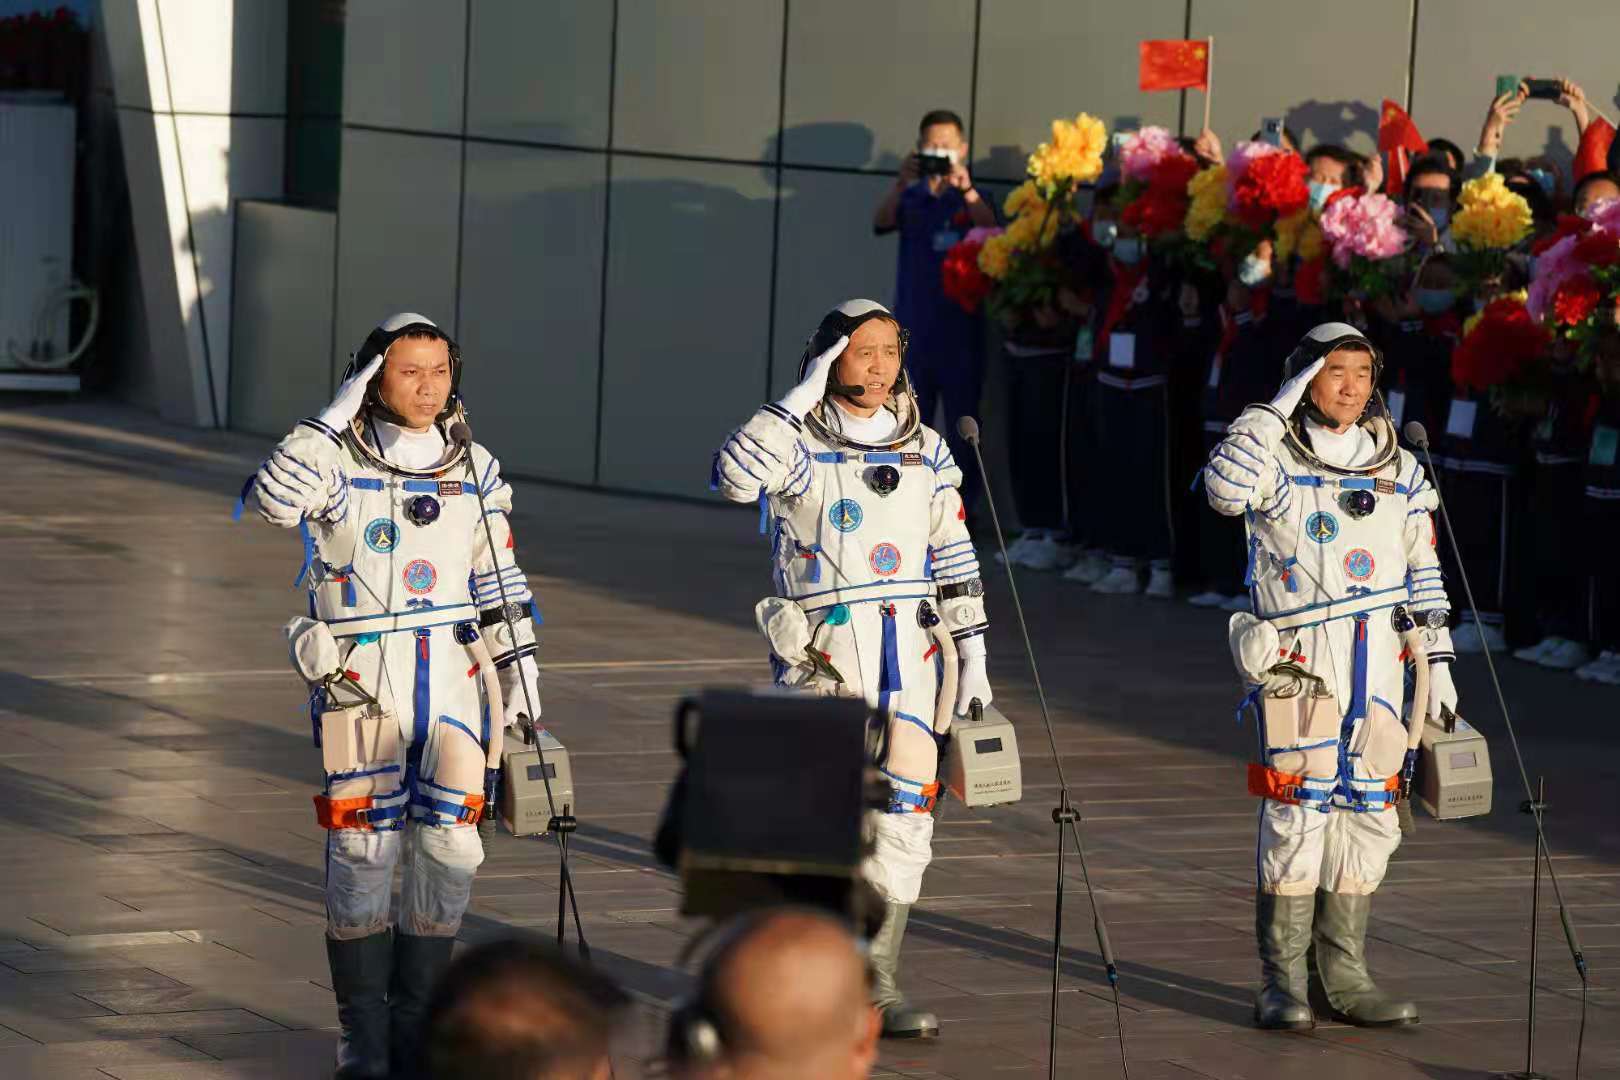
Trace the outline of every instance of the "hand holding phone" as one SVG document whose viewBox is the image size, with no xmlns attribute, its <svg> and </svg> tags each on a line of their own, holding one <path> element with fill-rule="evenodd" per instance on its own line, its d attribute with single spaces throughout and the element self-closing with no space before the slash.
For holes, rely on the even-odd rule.
<svg viewBox="0 0 1620 1080">
<path fill-rule="evenodd" d="M 1527 99 L 1539 100 L 1558 101 L 1563 93 L 1562 80 L 1537 78 L 1528 78 L 1524 80 Z"/>
</svg>

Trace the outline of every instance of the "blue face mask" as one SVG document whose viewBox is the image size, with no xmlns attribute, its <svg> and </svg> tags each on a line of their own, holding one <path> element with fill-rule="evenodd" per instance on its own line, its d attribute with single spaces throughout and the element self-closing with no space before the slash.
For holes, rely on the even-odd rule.
<svg viewBox="0 0 1620 1080">
<path fill-rule="evenodd" d="M 1314 211 L 1320 212 L 1331 195 L 1341 189 L 1342 185 L 1336 182 L 1320 181 L 1309 181 L 1308 186 L 1310 208 Z"/>
<path fill-rule="evenodd" d="M 1449 225 L 1450 209 L 1445 207 L 1425 208 L 1439 233 L 1444 233 Z"/>
<path fill-rule="evenodd" d="M 1260 258 L 1253 253 L 1242 258 L 1237 271 L 1237 277 L 1240 283 L 1246 287 L 1253 288 L 1269 280 L 1272 274 L 1272 268 L 1269 261 Z"/>
<path fill-rule="evenodd" d="M 1436 315 L 1446 312 L 1454 306 L 1456 298 L 1454 290 L 1417 287 L 1413 291 L 1414 299 L 1421 311 L 1428 315 Z"/>
<path fill-rule="evenodd" d="M 1549 198 L 1553 196 L 1557 178 L 1548 170 L 1536 168 L 1526 170 L 1528 174 L 1538 184 Z"/>
<path fill-rule="evenodd" d="M 1106 218 L 1092 221 L 1092 235 L 1094 243 L 1105 249 L 1112 248 L 1115 244 L 1118 231 L 1118 224 L 1116 220 Z"/>
<path fill-rule="evenodd" d="M 1138 237 L 1116 238 L 1112 249 L 1113 257 L 1125 265 L 1136 265 L 1142 260 L 1143 254 L 1142 240 Z"/>
</svg>

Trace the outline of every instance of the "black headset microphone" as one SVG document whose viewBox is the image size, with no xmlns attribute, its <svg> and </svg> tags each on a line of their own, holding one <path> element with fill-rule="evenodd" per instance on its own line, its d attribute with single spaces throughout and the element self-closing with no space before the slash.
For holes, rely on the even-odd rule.
<svg viewBox="0 0 1620 1080">
<path fill-rule="evenodd" d="M 1483 654 L 1526 795 L 1525 807 L 1534 819 L 1538 848 L 1537 859 L 1544 858 L 1559 909 L 1560 921 L 1573 962 L 1582 985 L 1582 1028 L 1584 1032 L 1585 998 L 1588 980 L 1586 960 L 1567 908 L 1544 831 L 1542 805 L 1531 785 L 1509 710 L 1489 648 Z M 1402 428 L 1406 439 L 1422 452 L 1436 496 L 1465 596 L 1477 629 L 1483 630 L 1466 568 L 1439 484 L 1425 427 L 1419 421 L 1410 421 Z M 1579 1072 L 1579 1050 L 1577 1050 L 1577 1076 Z"/>
<path fill-rule="evenodd" d="M 957 420 L 957 434 L 972 447 L 992 521 L 993 532 L 1002 555 L 1015 614 L 1022 636 L 1059 784 L 1060 804 L 1051 813 L 1059 832 L 1053 951 L 1052 990 L 1049 1036 L 1049 1078 L 1057 1077 L 1056 1043 L 1061 959 L 1064 886 L 1065 826 L 1072 837 L 1081 866 L 1083 880 L 1094 915 L 1094 931 L 1107 978 L 1112 990 L 1122 1071 L 1127 1080 L 1129 1075 L 1122 1025 L 1117 970 L 1106 927 L 1090 881 L 1084 846 L 1078 827 L 1080 816 L 1073 806 L 1034 652 L 992 494 L 990 481 L 980 447 L 980 431 L 975 417 L 964 415 Z"/>
<path fill-rule="evenodd" d="M 536 749 L 551 819 L 549 829 L 556 834 L 560 864 L 560 889 L 557 937 L 559 945 L 563 942 L 565 926 L 563 904 L 564 897 L 572 911 L 581 955 L 589 961 L 590 951 L 583 929 L 568 863 L 568 835 L 578 826 L 567 805 L 560 816 L 553 798 L 550 776 L 551 770 L 546 767 L 544 743 L 534 735 L 532 727 L 524 729 L 525 743 Z M 450 424 L 447 434 L 452 443 L 466 451 L 465 460 L 470 484 L 479 504 L 482 523 L 492 560 L 498 557 L 483 491 L 478 481 L 471 451 L 472 437 L 470 427 L 464 420 Z M 502 619 L 509 632 L 514 651 L 518 648 L 518 640 L 503 575 L 496 572 L 495 577 L 500 597 Z M 537 721 L 538 714 L 531 697 L 528 684 L 520 672 L 517 682 L 522 693 L 530 725 Z M 490 785 L 486 785 L 486 814 L 493 813 L 495 793 Z M 514 657 L 514 664 L 521 665 L 521 657 Z M 506 723 L 503 717 L 490 722 Z"/>
</svg>

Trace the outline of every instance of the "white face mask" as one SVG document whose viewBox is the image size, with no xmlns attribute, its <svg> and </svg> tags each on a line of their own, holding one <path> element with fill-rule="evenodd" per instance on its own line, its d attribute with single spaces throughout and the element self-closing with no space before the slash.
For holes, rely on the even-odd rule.
<svg viewBox="0 0 1620 1080">
<path fill-rule="evenodd" d="M 1341 189 L 1342 185 L 1336 182 L 1324 181 L 1312 181 L 1308 183 L 1309 202 L 1310 208 L 1314 211 L 1320 212 L 1331 195 Z"/>
<path fill-rule="evenodd" d="M 1107 218 L 1093 221 L 1092 230 L 1093 241 L 1099 246 L 1105 249 L 1112 248 L 1116 241 L 1118 230 L 1118 225 L 1116 221 Z"/>
<path fill-rule="evenodd" d="M 1112 250 L 1114 258 L 1124 265 L 1137 265 L 1143 257 L 1142 239 L 1138 237 L 1116 238 Z"/>
</svg>

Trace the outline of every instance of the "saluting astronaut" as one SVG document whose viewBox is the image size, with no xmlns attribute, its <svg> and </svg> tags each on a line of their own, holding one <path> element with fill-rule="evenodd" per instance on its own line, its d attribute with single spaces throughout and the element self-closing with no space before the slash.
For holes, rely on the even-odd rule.
<svg viewBox="0 0 1620 1080">
<path fill-rule="evenodd" d="M 461 418 L 459 349 L 425 316 L 395 314 L 371 333 L 353 359 L 333 402 L 318 418 L 300 421 L 244 488 L 243 501 L 271 524 L 303 531 L 310 614 L 287 626 L 295 665 L 313 688 L 311 708 L 327 781 L 316 801 L 318 821 L 327 828 L 326 870 L 327 946 L 341 1029 L 337 1060 L 339 1078 L 384 1077 L 406 1068 L 432 985 L 447 964 L 483 853 L 475 823 L 485 808 L 504 723 L 521 725 L 540 712 L 532 595 L 515 560 L 509 520 L 513 494 L 494 457 L 479 443 L 456 444 L 450 433 Z M 404 860 L 398 917 L 390 919 L 390 894 L 395 864 Z M 475 482 L 490 513 L 481 515 Z"/>
<path fill-rule="evenodd" d="M 729 500 L 759 503 L 772 554 L 774 594 L 756 606 L 756 617 L 771 646 L 776 682 L 811 692 L 862 696 L 888 720 L 882 767 L 891 785 L 889 810 L 872 814 L 876 848 L 862 870 L 886 901 L 886 919 L 870 949 L 885 1037 L 928 1037 L 939 1033 L 935 1016 L 906 1005 L 896 983 L 903 930 L 930 857 L 940 744 L 954 715 L 966 715 L 972 701 L 992 702 L 985 663 L 983 587 L 959 492 L 962 474 L 941 436 L 923 424 L 904 369 L 906 334 L 892 314 L 873 300 L 851 300 L 826 315 L 801 360 L 798 383 L 781 401 L 764 405 L 715 455 L 713 483 Z"/>
<path fill-rule="evenodd" d="M 1260 797 L 1256 926 L 1263 979 L 1254 1015 L 1262 1028 L 1312 1027 L 1307 952 L 1314 939 L 1316 972 L 1334 1018 L 1367 1027 L 1416 1023 L 1417 1007 L 1383 995 L 1366 970 L 1365 942 L 1370 903 L 1400 838 L 1395 806 L 1409 757 L 1408 726 L 1456 707 L 1447 599 L 1435 547 L 1436 492 L 1411 453 L 1399 448 L 1388 412 L 1376 390 L 1382 357 L 1361 332 L 1341 322 L 1311 329 L 1288 359 L 1287 380 L 1269 405 L 1251 405 L 1233 422 L 1203 471 L 1209 502 L 1218 512 L 1246 519 L 1252 613 L 1232 616 L 1230 642 L 1239 671 L 1253 689 L 1245 702 L 1259 721 L 1260 756 L 1249 768 L 1249 789 Z M 1428 700 L 1407 702 L 1408 657 L 1427 665 Z"/>
</svg>

